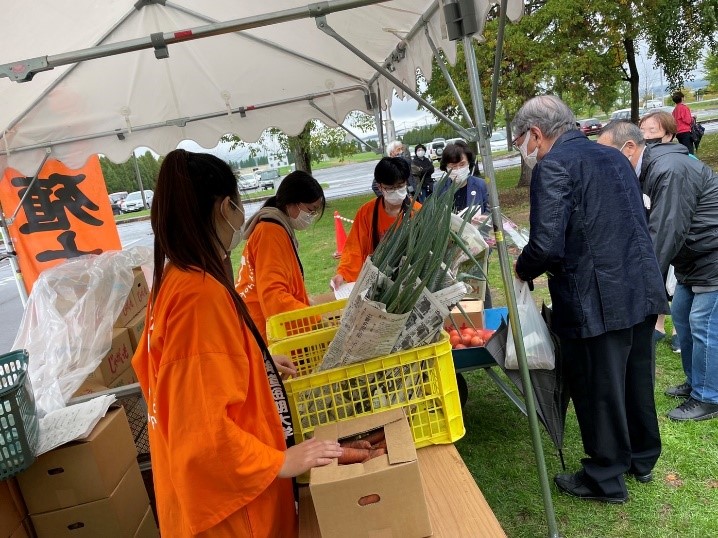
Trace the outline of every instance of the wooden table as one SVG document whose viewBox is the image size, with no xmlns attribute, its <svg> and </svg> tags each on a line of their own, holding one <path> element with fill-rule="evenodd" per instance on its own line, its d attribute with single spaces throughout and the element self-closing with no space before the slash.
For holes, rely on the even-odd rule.
<svg viewBox="0 0 718 538">
<path fill-rule="evenodd" d="M 419 449 L 417 453 L 434 537 L 445 538 L 483 538 L 506 537 L 499 523 L 457 451 L 453 445 L 436 445 Z M 308 487 L 302 487 L 300 491 L 299 513 L 300 529 L 299 534 L 300 538 L 321 538 L 321 536 Z"/>
</svg>

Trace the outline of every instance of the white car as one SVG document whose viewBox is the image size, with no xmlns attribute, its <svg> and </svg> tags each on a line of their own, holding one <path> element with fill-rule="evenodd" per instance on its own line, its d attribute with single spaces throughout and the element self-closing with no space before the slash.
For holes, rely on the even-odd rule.
<svg viewBox="0 0 718 538">
<path fill-rule="evenodd" d="M 238 186 L 241 191 L 245 191 L 254 189 L 258 188 L 259 184 L 258 180 L 255 174 L 241 174 L 238 180 Z"/>
<path fill-rule="evenodd" d="M 152 190 L 144 190 L 146 206 L 143 203 L 142 196 L 140 191 L 135 191 L 129 194 L 120 204 L 120 209 L 122 213 L 127 213 L 137 211 L 144 209 L 149 209 L 151 206 L 154 194 Z"/>
<path fill-rule="evenodd" d="M 505 132 L 501 131 L 497 131 L 492 134 L 490 140 L 490 144 L 491 152 L 506 151 L 508 150 L 508 145 L 507 138 Z"/>
</svg>

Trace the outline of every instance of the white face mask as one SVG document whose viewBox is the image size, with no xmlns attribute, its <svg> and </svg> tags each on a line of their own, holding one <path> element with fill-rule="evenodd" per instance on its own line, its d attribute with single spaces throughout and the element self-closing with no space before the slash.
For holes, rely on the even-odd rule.
<svg viewBox="0 0 718 538">
<path fill-rule="evenodd" d="M 242 239 L 242 232 L 241 227 L 236 230 L 229 220 L 223 214 L 222 216 L 233 231 L 233 234 L 231 239 L 230 244 L 227 250 L 231 251 L 237 247 L 240 243 Z M 244 208 L 239 206 L 230 199 L 230 203 L 235 206 L 236 209 L 241 212 L 244 221 Z"/>
<path fill-rule="evenodd" d="M 307 212 L 300 208 L 298 216 L 294 218 L 290 217 L 290 222 L 292 226 L 295 230 L 304 230 L 308 228 L 314 222 L 315 216 L 308 212 Z"/>
<path fill-rule="evenodd" d="M 425 155 L 425 151 L 421 150 L 417 151 L 416 152 L 416 156 L 419 158 L 423 158 Z"/>
<path fill-rule="evenodd" d="M 523 142 L 519 148 L 519 150 L 523 158 L 525 163 L 529 169 L 533 169 L 537 162 L 538 144 L 534 150 L 531 154 L 527 154 L 528 143 L 530 138 L 530 133 L 531 132 L 527 131 Z"/>
<path fill-rule="evenodd" d="M 460 168 L 452 170 L 449 174 L 449 176 L 457 187 L 461 188 L 466 185 L 469 174 L 469 166 L 467 166 Z"/>
<path fill-rule="evenodd" d="M 399 205 L 403 202 L 407 195 L 407 187 L 403 187 L 392 191 L 383 191 L 383 195 L 386 202 L 393 206 Z"/>
</svg>

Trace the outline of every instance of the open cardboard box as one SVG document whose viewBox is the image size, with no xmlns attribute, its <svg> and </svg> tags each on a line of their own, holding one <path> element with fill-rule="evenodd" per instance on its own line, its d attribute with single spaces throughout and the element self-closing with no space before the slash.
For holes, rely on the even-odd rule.
<svg viewBox="0 0 718 538">
<path fill-rule="evenodd" d="M 363 538 L 379 536 L 410 538 L 423 538 L 432 534 L 412 433 L 403 409 L 396 409 L 337 423 L 317 426 L 313 436 L 323 440 L 339 440 L 384 427 L 387 453 L 362 463 L 339 465 L 335 459 L 329 466 L 313 468 L 310 473 L 310 490 L 322 535 Z"/>
<path fill-rule="evenodd" d="M 445 321 L 445 326 L 452 327 L 455 325 L 460 329 L 463 323 L 468 327 L 472 326 L 477 329 L 485 328 L 484 307 L 482 300 L 463 300 L 459 303 L 465 312 L 466 316 L 460 311 L 458 307 L 453 308 L 449 316 Z"/>
</svg>

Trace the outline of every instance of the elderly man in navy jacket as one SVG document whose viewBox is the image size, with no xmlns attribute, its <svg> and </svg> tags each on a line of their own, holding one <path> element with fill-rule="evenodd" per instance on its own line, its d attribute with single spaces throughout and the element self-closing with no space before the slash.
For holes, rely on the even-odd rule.
<svg viewBox="0 0 718 538">
<path fill-rule="evenodd" d="M 577 497 L 615 503 L 627 500 L 624 473 L 642 482 L 650 481 L 661 447 L 655 404 L 652 365 L 655 359 L 652 338 L 657 315 L 668 311 L 661 273 L 652 246 L 638 182 L 629 162 L 618 152 L 588 140 L 575 126 L 575 117 L 565 103 L 555 96 L 538 96 L 524 103 L 513 121 L 514 142 L 526 164 L 533 168 L 531 187 L 530 240 L 515 264 L 517 277 L 527 282 L 546 272 L 553 305 L 552 329 L 561 338 L 561 348 L 567 363 L 569 382 L 586 455 L 578 473 L 556 475 L 555 482 L 561 491 Z"/>
</svg>

